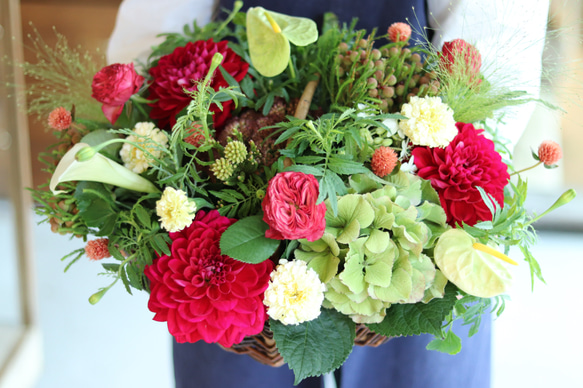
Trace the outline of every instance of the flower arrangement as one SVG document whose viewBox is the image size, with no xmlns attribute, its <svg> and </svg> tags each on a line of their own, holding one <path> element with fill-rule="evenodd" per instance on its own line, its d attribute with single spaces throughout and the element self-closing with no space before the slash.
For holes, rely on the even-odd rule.
<svg viewBox="0 0 583 388">
<path fill-rule="evenodd" d="M 481 314 L 491 309 L 501 313 L 511 280 L 509 248 L 518 245 L 533 277 L 543 278 L 530 249 L 537 239 L 532 223 L 548 212 L 570 201 L 576 194 L 570 189 L 542 216 L 531 216 L 524 207 L 527 185 L 511 164 L 511 156 L 491 124 L 500 108 L 529 101 L 519 92 L 498 88 L 482 76 L 480 52 L 460 38 L 439 49 L 410 46 L 411 26 L 395 22 L 384 36 L 339 26 L 329 17 L 320 36 L 313 21 L 272 12 L 258 7 L 241 14 L 239 3 L 224 21 L 185 29 L 183 34 L 168 34 L 139 72 L 130 64 L 113 64 L 96 71 L 72 53 L 66 57 L 79 71 L 60 74 L 76 92 L 63 95 L 63 88 L 41 89 L 30 110 L 44 116 L 59 142 L 43 156 L 52 175 L 48 190 L 31 190 L 53 231 L 82 238 L 87 246 L 64 257 L 72 264 L 84 256 L 102 261 L 103 270 L 114 280 L 89 298 L 95 304 L 119 279 L 130 294 L 132 289 L 150 292 L 149 308 L 179 342 L 204 341 L 230 347 L 269 328 L 282 357 L 296 373 L 296 382 L 337 369 L 348 356 L 354 343 L 356 326 L 387 337 L 430 333 L 436 336 L 429 349 L 458 353 L 461 343 L 450 327 L 458 318 L 478 329 Z M 559 145 L 551 141 L 542 143 L 534 159 L 552 168 L 562 156 Z M 49 85 L 63 68 L 45 69 L 46 61 L 37 66 L 26 63 L 25 70 Z M 91 74 L 92 82 L 75 82 L 80 74 Z M 71 52 L 62 42 L 59 50 Z"/>
</svg>

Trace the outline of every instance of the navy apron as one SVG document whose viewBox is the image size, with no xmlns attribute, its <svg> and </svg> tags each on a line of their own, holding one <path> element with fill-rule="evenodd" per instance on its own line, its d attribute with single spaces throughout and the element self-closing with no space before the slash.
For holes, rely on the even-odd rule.
<svg viewBox="0 0 583 388">
<path fill-rule="evenodd" d="M 356 346 L 344 365 L 335 373 L 339 388 L 486 388 L 490 386 L 491 326 L 490 316 L 486 315 L 479 333 L 471 338 L 467 338 L 467 328 L 455 324 L 456 331 L 462 338 L 462 350 L 458 355 L 452 356 L 424 349 L 433 336 L 427 335 L 393 339 L 378 348 Z M 276 368 L 263 365 L 245 355 L 239 355 L 224 351 L 216 344 L 199 343 L 173 344 L 174 369 L 176 388 L 293 388 L 293 374 L 286 365 Z M 245 0 L 243 11 L 250 7 L 260 6 L 273 11 L 290 15 L 309 17 L 321 25 L 324 12 L 335 12 L 340 22 L 350 23 L 353 17 L 358 17 L 357 28 L 371 30 L 378 27 L 378 34 L 385 34 L 391 23 L 410 21 L 414 29 L 413 43 L 418 36 L 414 30 L 420 31 L 428 25 L 425 0 Z M 297 386 L 301 388 L 322 388 L 322 378 L 308 378 Z M 220 0 L 218 6 L 231 10 L 234 0 Z"/>
</svg>

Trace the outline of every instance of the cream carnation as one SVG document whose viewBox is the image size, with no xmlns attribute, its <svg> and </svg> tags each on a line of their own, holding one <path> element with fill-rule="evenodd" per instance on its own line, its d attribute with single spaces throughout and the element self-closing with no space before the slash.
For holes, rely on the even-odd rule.
<svg viewBox="0 0 583 388">
<path fill-rule="evenodd" d="M 400 120 L 399 125 L 400 130 L 409 138 L 414 145 L 434 147 L 444 147 L 448 145 L 458 133 L 453 116 L 453 110 L 443 103 L 439 97 L 428 97 L 420 98 L 415 96 L 411 98 L 409 103 L 403 105 L 401 114 L 409 119 Z"/>
<path fill-rule="evenodd" d="M 161 157 L 162 152 L 161 148 L 167 147 L 168 139 L 166 133 L 155 127 L 153 123 L 147 122 L 140 122 L 135 125 L 134 132 L 137 134 L 128 136 L 126 140 L 137 144 L 148 151 L 153 157 L 157 158 Z M 148 169 L 153 161 L 151 156 L 132 145 L 125 142 L 120 152 L 121 157 L 125 167 L 138 174 L 142 173 Z"/>
<path fill-rule="evenodd" d="M 189 201 L 185 192 L 181 190 L 177 190 L 171 187 L 166 187 L 161 197 L 161 199 L 156 202 L 156 211 L 162 228 L 163 228 L 170 232 L 176 232 L 181 230 L 190 225 L 195 216 L 196 208 L 196 204 Z"/>
<path fill-rule="evenodd" d="M 268 315 L 272 318 L 281 322 L 286 325 L 297 324 L 315 319 L 320 315 L 320 310 L 326 288 L 325 284 L 321 282 L 316 272 L 312 269 L 307 267 L 306 262 L 299 260 L 289 261 L 282 259 L 276 269 L 271 274 L 271 280 L 269 286 L 265 292 L 264 303 L 268 308 Z"/>
</svg>

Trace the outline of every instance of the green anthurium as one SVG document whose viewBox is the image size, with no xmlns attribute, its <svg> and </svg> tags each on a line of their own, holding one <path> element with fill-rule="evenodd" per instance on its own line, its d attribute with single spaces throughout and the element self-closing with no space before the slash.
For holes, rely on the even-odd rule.
<svg viewBox="0 0 583 388">
<path fill-rule="evenodd" d="M 50 182 L 50 189 L 55 195 L 63 191 L 56 190 L 57 185 L 62 182 L 75 181 L 87 181 L 100 182 L 140 192 L 155 193 L 160 191 L 151 182 L 139 175 L 99 153 L 93 153 L 88 160 L 82 161 L 78 161 L 76 158 L 77 153 L 82 150 L 91 150 L 91 147 L 85 143 L 78 143 L 65 154 L 57 166 Z"/>
<path fill-rule="evenodd" d="M 467 293 L 475 296 L 487 298 L 505 293 L 511 284 L 511 273 L 502 261 L 512 261 L 493 249 L 476 242 L 474 238 L 461 229 L 452 229 L 442 234 L 435 247 L 434 258 L 436 264 L 448 280 Z"/>
<path fill-rule="evenodd" d="M 261 7 L 252 7 L 247 11 L 246 22 L 250 56 L 253 65 L 260 74 L 266 77 L 273 77 L 283 72 L 287 66 L 290 59 L 290 42 L 298 46 L 304 46 L 316 42 L 318 35 L 316 23 L 310 19 L 290 16 L 266 10 Z"/>
</svg>

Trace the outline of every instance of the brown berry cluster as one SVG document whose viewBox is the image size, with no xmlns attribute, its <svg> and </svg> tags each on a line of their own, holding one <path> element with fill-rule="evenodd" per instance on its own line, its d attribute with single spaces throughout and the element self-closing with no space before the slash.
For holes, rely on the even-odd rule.
<svg viewBox="0 0 583 388">
<path fill-rule="evenodd" d="M 286 114 L 289 114 L 285 100 L 277 96 L 267 116 L 265 116 L 260 112 L 250 109 L 242 113 L 240 116 L 231 118 L 226 124 L 218 136 L 218 141 L 223 145 L 227 145 L 227 139 L 231 137 L 237 132 L 241 134 L 243 139 L 247 142 L 253 142 L 261 154 L 259 164 L 269 166 L 273 164 L 279 156 L 279 149 L 285 147 L 285 144 L 273 145 L 278 137 L 272 135 L 276 128 L 261 129 L 273 125 L 279 122 L 284 121 Z"/>
</svg>

